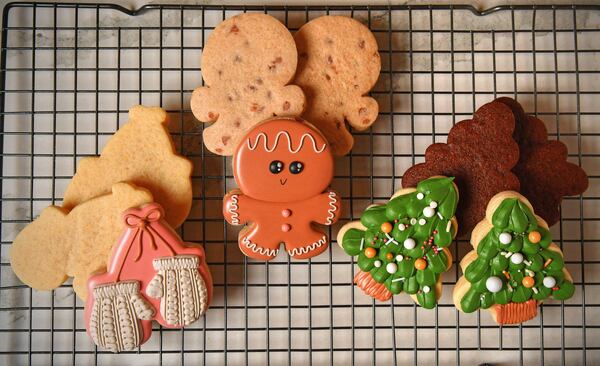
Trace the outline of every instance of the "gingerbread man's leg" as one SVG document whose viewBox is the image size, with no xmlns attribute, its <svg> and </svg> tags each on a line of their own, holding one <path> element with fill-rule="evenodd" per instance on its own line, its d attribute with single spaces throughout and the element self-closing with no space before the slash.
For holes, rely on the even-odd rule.
<svg viewBox="0 0 600 366">
<path fill-rule="evenodd" d="M 273 237 L 269 235 L 267 231 L 261 228 L 259 224 L 255 223 L 241 230 L 238 237 L 238 241 L 240 249 L 246 256 L 257 259 L 264 260 L 269 260 L 277 256 L 279 250 L 280 242 L 273 239 Z"/>
<path fill-rule="evenodd" d="M 315 229 L 310 225 L 306 228 L 307 229 L 295 231 L 286 242 L 286 250 L 290 256 L 296 259 L 307 259 L 315 256 L 326 250 L 329 244 L 328 238 L 326 234 L 319 230 Z"/>
</svg>

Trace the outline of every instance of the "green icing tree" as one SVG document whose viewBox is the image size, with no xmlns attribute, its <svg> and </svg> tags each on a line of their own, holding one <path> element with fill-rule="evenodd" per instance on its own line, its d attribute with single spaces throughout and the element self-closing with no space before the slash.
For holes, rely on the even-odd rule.
<svg viewBox="0 0 600 366">
<path fill-rule="evenodd" d="M 368 208 L 361 217 L 360 221 L 366 230 L 351 228 L 343 235 L 342 246 L 347 254 L 358 257 L 357 262 L 360 270 L 370 273 L 375 282 L 382 283 L 393 294 L 398 294 L 403 291 L 411 295 L 415 294 L 419 304 L 425 308 L 433 308 L 437 305 L 436 285 L 440 275 L 451 266 L 448 254 L 443 250 L 451 244 L 456 233 L 456 228 L 452 222 L 458 202 L 458 194 L 452 178 L 441 177 L 427 179 L 418 184 L 416 191 L 393 198 L 386 204 Z"/>
<path fill-rule="evenodd" d="M 465 278 L 471 285 L 460 302 L 463 311 L 469 313 L 481 308 L 486 309 L 495 304 L 522 303 L 532 299 L 543 300 L 551 296 L 557 300 L 569 299 L 574 294 L 574 284 L 565 278 L 564 263 L 561 253 L 557 250 L 549 250 L 552 240 L 550 232 L 539 224 L 535 216 L 528 206 L 516 198 L 509 198 L 502 201 L 492 216 L 493 227 L 477 245 L 477 258 L 465 268 Z"/>
</svg>

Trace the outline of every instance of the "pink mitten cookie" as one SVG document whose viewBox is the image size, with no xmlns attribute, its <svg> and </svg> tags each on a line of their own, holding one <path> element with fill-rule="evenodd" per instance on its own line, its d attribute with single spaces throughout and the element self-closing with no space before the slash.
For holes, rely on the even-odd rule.
<svg viewBox="0 0 600 366">
<path fill-rule="evenodd" d="M 314 223 L 331 225 L 339 218 L 341 199 L 337 193 L 327 189 L 333 177 L 333 159 L 328 145 L 323 136 L 309 124 L 302 121 L 278 118 L 261 123 L 249 132 L 237 149 L 233 162 L 233 174 L 240 189 L 229 192 L 224 198 L 223 212 L 226 220 L 233 225 L 250 224 L 240 231 L 238 239 L 240 248 L 245 255 L 257 259 L 270 260 L 278 254 L 280 245 L 284 244 L 286 250 L 290 256 L 299 259 L 306 259 L 319 254 L 327 248 L 329 241 L 326 234 L 314 226 Z"/>
<path fill-rule="evenodd" d="M 294 83 L 300 86 L 305 93 L 307 105 L 303 117 L 315 125 L 325 136 L 329 142 L 333 155 L 340 156 L 347 154 L 353 146 L 353 138 L 345 126 L 345 121 L 358 130 L 365 130 L 373 124 L 377 117 L 379 109 L 375 99 L 365 96 L 373 87 L 378 79 L 381 67 L 380 57 L 375 37 L 365 25 L 351 18 L 342 16 L 324 16 L 315 19 L 301 27 L 294 37 L 299 55 L 298 68 Z"/>
<path fill-rule="evenodd" d="M 205 258 L 204 251 L 200 246 L 184 243 L 164 219 L 164 211 L 160 205 L 153 203 L 144 206 L 140 209 L 134 208 L 127 210 L 123 215 L 125 230 L 112 254 L 108 272 L 91 277 L 88 282 L 89 294 L 85 309 L 85 321 L 88 332 L 97 345 L 115 352 L 134 349 L 148 340 L 151 334 L 153 319 L 165 327 L 178 328 L 191 324 L 206 312 L 212 296 L 212 279 Z"/>
<path fill-rule="evenodd" d="M 282 23 L 269 15 L 257 13 L 246 13 L 227 19 L 218 25 L 208 39 L 203 50 L 201 66 L 203 78 L 207 86 L 195 89 L 191 99 L 191 108 L 195 117 L 202 122 L 216 122 L 211 126 L 205 129 L 203 135 L 204 144 L 211 151 L 220 155 L 232 155 L 243 137 L 255 124 L 274 116 L 299 116 L 304 108 L 305 101 L 303 91 L 297 86 L 288 84 L 295 74 L 297 62 L 297 52 L 293 37 Z"/>
</svg>

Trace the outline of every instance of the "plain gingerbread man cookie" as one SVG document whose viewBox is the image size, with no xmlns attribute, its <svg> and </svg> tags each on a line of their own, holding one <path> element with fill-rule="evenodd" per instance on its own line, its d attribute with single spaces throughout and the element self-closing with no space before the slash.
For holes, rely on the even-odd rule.
<svg viewBox="0 0 600 366">
<path fill-rule="evenodd" d="M 332 225 L 340 216 L 341 199 L 337 193 L 327 189 L 333 177 L 333 158 L 329 147 L 324 137 L 308 123 L 291 119 L 282 119 L 278 118 L 261 123 L 249 132 L 237 149 L 233 162 L 233 174 L 240 189 L 229 192 L 224 198 L 223 214 L 228 222 L 235 225 L 251 224 L 241 230 L 238 239 L 240 248 L 245 255 L 257 259 L 270 260 L 278 254 L 280 245 L 283 244 L 289 255 L 297 259 L 305 259 L 318 255 L 328 247 L 329 241 L 326 234 L 314 226 L 314 223 Z"/>
<path fill-rule="evenodd" d="M 305 101 L 303 91 L 297 86 L 288 84 L 295 74 L 297 62 L 297 52 L 293 37 L 282 23 L 269 15 L 257 13 L 246 13 L 227 19 L 218 25 L 208 39 L 204 48 L 201 62 L 202 76 L 207 86 L 195 89 L 191 98 L 191 108 L 195 117 L 202 122 L 216 122 L 211 126 L 203 130 L 203 142 L 210 151 L 220 155 L 232 155 L 245 134 L 258 123 L 274 116 L 299 116 L 304 108 Z"/>
<path fill-rule="evenodd" d="M 118 183 L 112 186 L 112 193 L 97 197 L 79 205 L 70 211 L 62 207 L 51 206 L 44 209 L 39 217 L 21 231 L 12 243 L 9 254 L 12 268 L 19 279 L 32 288 L 42 290 L 51 290 L 57 288 L 69 277 L 74 277 L 73 289 L 80 298 L 85 300 L 87 295 L 87 281 L 90 275 L 99 270 L 105 270 L 112 248 L 122 232 L 121 213 L 129 208 L 151 203 L 153 199 L 150 192 L 127 183 Z"/>
<path fill-rule="evenodd" d="M 341 16 L 324 16 L 315 19 L 301 27 L 294 37 L 299 54 L 298 69 L 294 82 L 305 91 L 307 106 L 302 116 L 316 126 L 326 137 L 335 156 L 342 156 L 348 153 L 353 145 L 353 138 L 345 126 L 346 121 L 356 130 L 366 130 L 375 122 L 379 109 L 376 99 L 365 96 L 374 86 L 380 74 L 381 64 L 377 43 L 374 36 L 366 26 L 352 18 Z"/>
</svg>

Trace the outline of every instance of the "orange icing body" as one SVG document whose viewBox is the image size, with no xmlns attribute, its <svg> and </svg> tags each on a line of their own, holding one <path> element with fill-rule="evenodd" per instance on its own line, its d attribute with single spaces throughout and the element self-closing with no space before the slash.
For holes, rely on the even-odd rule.
<svg viewBox="0 0 600 366">
<path fill-rule="evenodd" d="M 325 233 L 315 227 L 314 223 L 330 225 L 337 221 L 340 213 L 340 196 L 335 192 L 327 189 L 333 177 L 333 159 L 327 143 L 321 134 L 307 123 L 290 119 L 273 119 L 259 124 L 243 139 L 234 156 L 233 171 L 239 190 L 233 190 L 224 197 L 223 213 L 226 220 L 233 225 L 250 224 L 240 232 L 238 240 L 240 248 L 245 255 L 256 259 L 269 260 L 276 256 L 282 243 L 290 256 L 300 259 L 310 258 L 321 253 L 328 247 L 329 241 Z"/>
</svg>

